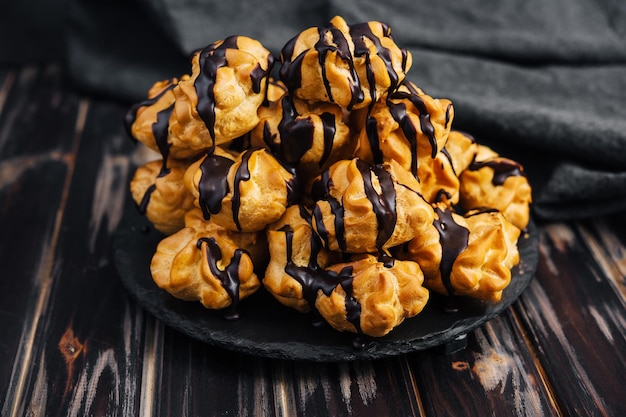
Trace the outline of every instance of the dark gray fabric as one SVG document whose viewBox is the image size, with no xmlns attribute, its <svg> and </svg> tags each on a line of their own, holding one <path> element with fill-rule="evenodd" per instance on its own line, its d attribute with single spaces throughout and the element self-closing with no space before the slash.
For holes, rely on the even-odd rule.
<svg viewBox="0 0 626 417">
<path fill-rule="evenodd" d="M 413 53 L 413 66 L 408 77 L 432 96 L 450 98 L 454 104 L 456 112 L 453 127 L 473 134 L 479 141 L 524 164 L 534 190 L 534 213 L 536 218 L 548 220 L 588 217 L 600 213 L 626 211 L 626 4 L 620 0 L 466 0 L 462 1 L 298 0 L 257 1 L 145 0 L 68 0 L 69 4 L 66 28 L 66 60 L 73 82 L 85 91 L 132 102 L 142 99 L 148 87 L 157 80 L 181 75 L 189 71 L 188 54 L 195 49 L 227 36 L 237 34 L 256 38 L 277 55 L 285 42 L 307 27 L 325 25 L 334 15 L 342 15 L 350 24 L 377 19 L 389 24 L 396 42 Z"/>
</svg>

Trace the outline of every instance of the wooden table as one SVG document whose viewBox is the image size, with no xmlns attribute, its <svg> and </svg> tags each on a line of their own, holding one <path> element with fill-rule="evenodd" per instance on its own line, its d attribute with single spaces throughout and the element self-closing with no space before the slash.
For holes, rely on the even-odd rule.
<svg viewBox="0 0 626 417">
<path fill-rule="evenodd" d="M 170 415 L 175 416 L 549 416 L 626 416 L 626 231 L 622 225 L 626 212 L 585 221 L 539 224 L 540 258 L 536 276 L 521 297 L 501 315 L 469 334 L 466 349 L 450 354 L 433 349 L 380 360 L 332 363 L 298 362 L 253 357 L 217 348 L 190 338 L 166 326 L 142 309 L 123 287 L 112 258 L 112 240 L 121 216 L 137 149 L 125 134 L 121 120 L 128 106 L 113 102 L 82 96 L 64 87 L 61 68 L 56 65 L 0 69 L 0 407 L 2 416 Z"/>
</svg>

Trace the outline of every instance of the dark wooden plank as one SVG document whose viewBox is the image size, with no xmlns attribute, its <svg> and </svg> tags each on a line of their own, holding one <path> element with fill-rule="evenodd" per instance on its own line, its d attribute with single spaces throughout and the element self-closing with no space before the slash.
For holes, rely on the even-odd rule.
<svg viewBox="0 0 626 417">
<path fill-rule="evenodd" d="M 145 398 L 142 402 L 143 409 L 151 409 L 157 415 L 229 415 L 250 416 L 261 415 L 270 417 L 275 415 L 274 408 L 274 396 L 271 377 L 270 361 L 231 352 L 207 345 L 166 327 L 161 332 L 161 337 L 157 337 L 156 343 L 161 345 L 160 354 L 144 357 L 144 361 L 152 361 L 159 372 L 153 375 L 154 381 L 145 380 L 147 384 L 151 384 L 160 395 L 152 398 Z"/>
<path fill-rule="evenodd" d="M 553 404 L 549 390 L 543 383 L 532 354 L 511 310 L 508 310 L 500 316 L 490 321 L 468 335 L 468 344 L 466 349 L 447 355 L 440 350 L 435 349 L 416 354 L 412 363 L 424 410 L 428 416 L 458 416 L 461 409 L 464 415 L 484 416 L 488 415 L 505 416 L 546 416 L 559 415 Z"/>
<path fill-rule="evenodd" d="M 144 367 L 148 360 L 156 370 L 162 366 L 162 373 L 152 375 L 151 391 L 164 393 L 157 398 L 145 398 L 144 407 L 158 414 L 173 415 L 204 415 L 210 410 L 213 415 L 264 416 L 281 416 L 342 415 L 369 416 L 390 415 L 419 416 L 419 405 L 416 399 L 414 385 L 403 357 L 381 361 L 342 363 L 295 362 L 257 358 L 225 351 L 191 340 L 175 331 L 167 328 L 153 332 L 161 334 L 155 339 L 158 354 L 144 356 Z"/>
<path fill-rule="evenodd" d="M 128 154 L 132 149 L 132 144 L 125 136 L 121 123 L 125 109 L 111 104 L 91 102 L 81 137 L 81 145 L 75 158 L 75 167 L 53 260 L 49 302 L 42 309 L 32 349 L 32 363 L 28 371 L 27 383 L 17 409 L 20 413 L 39 412 L 49 416 L 88 415 L 132 415 L 136 413 L 138 402 L 137 394 L 141 373 L 142 335 L 143 311 L 129 300 L 118 278 L 112 261 L 110 244 L 127 191 L 129 164 Z"/>
<path fill-rule="evenodd" d="M 3 331 L 0 353 L 0 407 L 3 415 L 9 415 L 16 406 L 15 397 L 21 394 L 28 380 L 27 365 L 32 358 L 33 338 L 43 310 L 49 299 L 53 256 L 60 230 L 60 214 L 64 207 L 73 164 L 76 141 L 74 126 L 79 115 L 78 97 L 70 93 L 53 92 L 48 86 L 55 83 L 60 74 L 55 67 L 41 67 L 5 72 L 0 91 L 0 266 L 3 275 L 0 281 L 0 327 Z M 48 98 L 55 96 L 55 106 L 39 105 L 38 93 Z M 70 121 L 66 123 L 46 123 L 54 119 Z M 27 106 L 31 120 L 24 120 Z M 23 96 L 29 97 L 30 101 L 24 101 Z M 32 119 L 43 121 L 34 124 Z"/>
<path fill-rule="evenodd" d="M 281 392 L 277 397 L 287 399 L 286 404 L 282 407 L 280 415 L 291 416 L 329 415 L 346 416 L 420 416 L 420 408 L 417 399 L 413 380 L 404 357 L 383 360 L 331 363 L 297 362 L 277 361 L 273 367 L 275 392 Z"/>
<path fill-rule="evenodd" d="M 611 416 L 626 415 L 626 402 L 623 397 L 626 371 L 626 320 L 623 295 L 618 292 L 600 266 L 598 261 L 588 250 L 585 241 L 590 234 L 581 234 L 574 224 L 552 224 L 542 228 L 541 245 L 542 256 L 536 278 L 521 299 L 519 311 L 522 322 L 536 344 L 535 349 L 562 412 L 567 415 Z M 624 248 L 622 243 L 620 251 L 623 259 Z M 616 250 L 607 248 L 607 253 Z"/>
<path fill-rule="evenodd" d="M 54 65 L 45 65 L 19 68 L 8 74 L 4 81 L 0 95 L 0 143 L 0 161 L 10 158 L 23 157 L 32 158 L 36 156 L 54 155 L 59 152 L 69 150 L 73 144 L 75 127 L 78 96 L 64 89 L 61 67 Z"/>
</svg>

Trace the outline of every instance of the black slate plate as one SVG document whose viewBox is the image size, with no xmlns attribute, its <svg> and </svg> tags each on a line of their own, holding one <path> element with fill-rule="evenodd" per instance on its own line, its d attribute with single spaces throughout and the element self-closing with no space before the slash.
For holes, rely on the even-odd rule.
<svg viewBox="0 0 626 417">
<path fill-rule="evenodd" d="M 220 312 L 207 310 L 198 302 L 188 302 L 176 299 L 156 286 L 151 278 L 149 265 L 156 246 L 162 237 L 133 206 L 129 206 L 117 232 L 114 243 L 114 253 L 116 265 L 124 285 L 145 309 L 168 325 L 194 338 L 222 348 L 262 357 L 297 360 L 336 361 L 374 359 L 383 358 L 453 343 L 469 332 L 496 316 L 511 305 L 525 289 L 533 277 L 538 261 L 538 231 L 531 221 L 528 233 L 519 239 L 520 263 L 514 268 L 512 282 L 504 292 L 501 301 L 495 304 L 459 297 L 457 304 L 459 311 L 455 313 L 445 313 L 447 298 L 433 292 L 425 309 L 417 316 L 407 320 L 385 337 L 369 340 L 364 349 L 353 348 L 354 334 L 338 332 L 329 327 L 314 327 L 310 317 L 283 306 L 262 288 L 259 292 L 241 302 L 239 307 L 240 319 L 232 321 L 225 320 Z"/>
</svg>

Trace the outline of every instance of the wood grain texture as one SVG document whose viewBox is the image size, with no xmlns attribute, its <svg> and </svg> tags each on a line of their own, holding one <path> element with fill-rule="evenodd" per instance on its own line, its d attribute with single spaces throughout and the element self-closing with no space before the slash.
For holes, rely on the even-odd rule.
<svg viewBox="0 0 626 417">
<path fill-rule="evenodd" d="M 623 400 L 623 384 L 606 381 L 623 381 L 626 370 L 625 355 L 626 349 L 624 305 L 622 296 L 617 293 L 582 241 L 582 236 L 573 225 L 556 224 L 543 227 L 541 249 L 543 254 L 535 280 L 520 300 L 520 316 L 536 344 L 537 355 L 545 368 L 561 408 L 566 415 L 594 415 L 605 416 L 626 414 L 626 404 Z"/>
<path fill-rule="evenodd" d="M 581 222 L 544 224 L 539 226 L 541 258 L 535 279 L 513 307 L 467 336 L 467 348 L 447 355 L 439 348 L 382 360 L 330 363 L 300 362 L 257 358 L 209 346 L 167 327 L 144 311 L 125 291 L 112 262 L 112 239 L 128 197 L 128 183 L 135 166 L 154 156 L 131 144 L 121 124 L 128 105 L 83 97 L 64 88 L 60 66 L 46 66 L 0 69 L 0 330 L 0 408 L 2 416 L 75 416 L 98 415 L 141 416 L 419 416 L 626 416 L 626 403 L 623 396 L 626 368 L 626 230 L 621 226 L 626 213 Z"/>
</svg>

